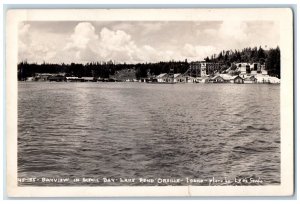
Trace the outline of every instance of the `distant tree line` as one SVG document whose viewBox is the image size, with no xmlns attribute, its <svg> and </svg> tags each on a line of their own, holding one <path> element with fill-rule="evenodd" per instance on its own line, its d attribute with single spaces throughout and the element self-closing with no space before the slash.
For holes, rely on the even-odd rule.
<svg viewBox="0 0 300 204">
<path fill-rule="evenodd" d="M 18 79 L 23 80 L 29 77 L 33 77 L 37 73 L 65 73 L 65 76 L 71 76 L 84 77 L 82 76 L 101 78 L 108 78 L 113 75 L 117 71 L 125 69 L 135 69 L 137 79 L 147 77 L 150 75 L 157 75 L 163 73 L 169 73 L 171 67 L 174 71 L 174 73 L 184 73 L 189 69 L 189 64 L 186 59 L 185 61 L 175 61 L 151 63 L 124 64 L 115 64 L 111 62 L 99 63 L 101 62 L 94 62 L 83 64 L 78 63 L 64 64 L 65 63 L 60 64 L 44 63 L 40 64 L 34 63 L 28 63 L 25 61 L 18 63 Z M 265 65 L 270 75 L 276 76 L 280 78 L 280 51 L 279 47 L 273 49 L 265 50 L 260 47 L 256 47 L 252 48 L 245 48 L 241 51 L 237 50 L 232 50 L 222 51 L 217 55 L 215 54 L 204 59 L 206 62 L 219 63 L 219 73 L 229 68 L 233 63 L 240 62 L 250 62 L 248 63 L 258 62 Z"/>
<path fill-rule="evenodd" d="M 181 61 L 176 62 L 172 61 L 168 62 L 148 63 L 129 64 L 123 63 L 124 64 L 102 63 L 97 62 L 93 63 L 81 64 L 76 63 L 66 64 L 58 64 L 44 63 L 40 64 L 34 63 L 27 63 L 26 61 L 18 64 L 18 79 L 23 80 L 29 77 L 34 77 L 36 73 L 53 73 L 51 74 L 65 73 L 65 76 L 70 76 L 83 77 L 83 76 L 99 78 L 108 78 L 116 73 L 116 71 L 127 69 L 135 69 L 137 79 L 149 76 L 150 75 L 157 75 L 161 73 L 168 73 L 172 65 L 175 73 L 184 73 L 189 67 L 188 61 L 180 62 Z"/>
</svg>

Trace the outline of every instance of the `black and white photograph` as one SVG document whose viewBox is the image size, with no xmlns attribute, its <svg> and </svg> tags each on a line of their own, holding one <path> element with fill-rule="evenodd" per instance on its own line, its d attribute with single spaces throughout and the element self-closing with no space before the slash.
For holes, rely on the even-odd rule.
<svg viewBox="0 0 300 204">
<path fill-rule="evenodd" d="M 117 16 L 108 20 L 107 16 L 114 16 L 119 11 L 105 11 L 105 18 L 76 17 L 57 20 L 53 18 L 36 18 L 42 11 L 28 15 L 15 24 L 16 35 L 14 55 L 15 63 L 10 69 L 14 69 L 16 91 L 14 100 L 16 107 L 15 147 L 13 155 L 16 163 L 12 165 L 16 175 L 14 185 L 21 190 L 30 187 L 46 188 L 51 187 L 146 187 L 196 187 L 249 188 L 262 190 L 269 187 L 279 188 L 286 184 L 284 174 L 289 178 L 293 175 L 292 162 L 292 129 L 286 132 L 293 124 L 292 108 L 286 104 L 292 104 L 292 86 L 283 90 L 284 83 L 292 84 L 293 62 L 292 38 L 292 20 L 289 9 L 242 9 L 241 10 L 223 9 L 181 10 L 178 14 L 171 11 L 173 18 L 160 17 L 160 13 L 170 11 L 152 10 L 123 11 Z M 273 190 L 265 194 L 272 194 L 280 191 Z M 291 193 L 291 182 L 286 192 Z M 134 17 L 122 16 L 125 12 Z M 143 13 L 151 18 L 138 16 Z M 104 13 L 99 9 L 93 13 Z"/>
</svg>

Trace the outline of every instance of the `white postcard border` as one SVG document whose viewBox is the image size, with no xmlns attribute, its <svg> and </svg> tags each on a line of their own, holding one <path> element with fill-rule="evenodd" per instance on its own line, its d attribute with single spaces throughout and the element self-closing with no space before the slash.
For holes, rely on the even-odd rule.
<svg viewBox="0 0 300 204">
<path fill-rule="evenodd" d="M 292 195 L 294 190 L 294 175 L 293 156 L 294 152 L 293 137 L 294 124 L 293 117 L 293 15 L 291 9 L 283 8 L 273 8 L 209 9 L 203 9 L 93 9 L 55 9 L 9 10 L 7 14 L 6 31 L 6 120 L 7 174 L 7 191 L 9 197 L 82 197 L 149 196 L 279 196 L 277 195 L 285 196 Z M 233 20 L 237 19 L 242 20 L 271 20 L 278 19 L 280 22 L 280 43 L 282 67 L 280 90 L 281 128 L 281 184 L 277 186 L 174 186 L 128 187 L 119 186 L 117 187 L 110 187 L 106 186 L 100 187 L 18 187 L 17 182 L 17 77 L 18 23 L 24 21 L 180 21 Z"/>
</svg>

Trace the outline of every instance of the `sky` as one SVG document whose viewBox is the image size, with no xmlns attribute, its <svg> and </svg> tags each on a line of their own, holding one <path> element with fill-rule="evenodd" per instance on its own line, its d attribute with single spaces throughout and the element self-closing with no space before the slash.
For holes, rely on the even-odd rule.
<svg viewBox="0 0 300 204">
<path fill-rule="evenodd" d="M 18 58 L 19 62 L 23 61 L 41 63 L 45 62 L 52 63 L 82 63 L 106 61 L 112 60 L 117 63 L 139 63 L 178 60 L 198 61 L 224 50 L 236 49 L 240 50 L 246 47 L 251 47 L 274 48 L 279 45 L 279 24 L 275 21 L 239 21 L 238 19 L 235 21 L 91 21 L 87 22 L 69 21 L 35 21 L 23 22 L 19 24 L 18 43 Z"/>
</svg>

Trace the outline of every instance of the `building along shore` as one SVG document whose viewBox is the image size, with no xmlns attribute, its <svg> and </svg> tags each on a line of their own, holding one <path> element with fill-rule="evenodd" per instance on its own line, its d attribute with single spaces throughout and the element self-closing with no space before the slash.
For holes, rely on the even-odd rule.
<svg viewBox="0 0 300 204">
<path fill-rule="evenodd" d="M 228 69 L 221 71 L 219 63 L 214 63 L 202 61 L 190 63 L 189 68 L 185 73 L 174 73 L 174 69 L 170 68 L 169 73 L 161 73 L 157 75 L 148 73 L 147 77 L 137 79 L 135 69 L 125 69 L 117 71 L 114 75 L 105 78 L 86 76 L 81 77 L 75 76 L 68 76 L 64 73 L 59 73 L 55 74 L 51 73 L 36 73 L 34 77 L 28 77 L 25 81 L 35 81 L 66 82 L 130 82 L 153 83 L 159 83 L 163 84 L 176 83 L 224 83 L 247 84 L 280 84 L 280 79 L 276 77 L 268 75 L 268 71 L 265 69 L 265 65 L 258 63 L 248 63 L 244 62 L 238 63 L 233 63 Z"/>
</svg>

